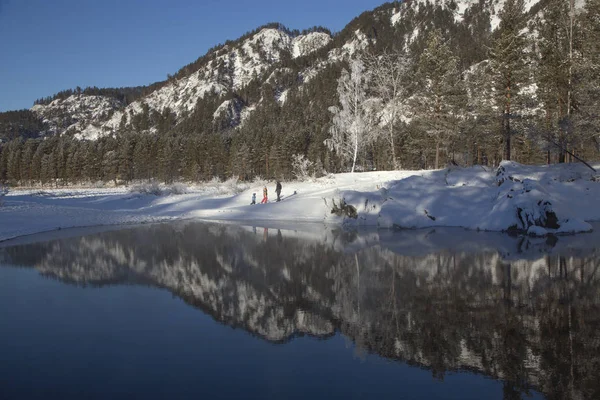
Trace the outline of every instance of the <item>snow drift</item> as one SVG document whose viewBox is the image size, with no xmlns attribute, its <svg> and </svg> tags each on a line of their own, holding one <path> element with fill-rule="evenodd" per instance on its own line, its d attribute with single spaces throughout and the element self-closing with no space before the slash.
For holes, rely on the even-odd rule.
<svg viewBox="0 0 600 400">
<path fill-rule="evenodd" d="M 340 201 L 355 207 L 358 212 L 355 219 L 344 215 L 339 222 L 351 225 L 376 225 L 383 228 L 419 228 L 435 226 L 462 227 L 479 230 L 524 233 L 541 236 L 551 233 L 559 234 L 591 231 L 593 227 L 585 220 L 597 220 L 600 216 L 595 204 L 600 197 L 600 186 L 595 181 L 593 172 L 580 164 L 548 166 L 526 166 L 505 160 L 495 172 L 481 167 L 461 168 L 454 167 L 388 182 L 379 191 L 362 192 L 350 190 L 340 193 Z"/>
<path fill-rule="evenodd" d="M 358 227 L 363 226 L 388 229 L 410 229 L 432 227 L 462 227 L 473 230 L 499 231 L 540 236 L 592 231 L 592 226 L 587 222 L 600 220 L 600 178 L 582 164 L 567 164 L 547 166 L 526 166 L 513 162 L 503 162 L 498 169 L 487 169 L 480 166 L 465 168 L 454 167 L 435 171 L 390 171 L 336 174 L 306 181 L 283 182 L 282 202 L 273 201 L 275 182 L 262 181 L 248 182 L 211 182 L 193 186 L 179 185 L 148 190 L 137 188 L 70 189 L 45 189 L 42 196 L 39 191 L 11 190 L 4 198 L 4 205 L 0 207 L 0 241 L 23 235 L 64 228 L 103 225 L 132 224 L 194 218 L 206 220 L 236 221 L 261 226 L 269 222 L 318 222 L 336 226 Z M 261 194 L 265 184 L 271 197 L 268 204 L 250 205 L 252 193 Z"/>
</svg>

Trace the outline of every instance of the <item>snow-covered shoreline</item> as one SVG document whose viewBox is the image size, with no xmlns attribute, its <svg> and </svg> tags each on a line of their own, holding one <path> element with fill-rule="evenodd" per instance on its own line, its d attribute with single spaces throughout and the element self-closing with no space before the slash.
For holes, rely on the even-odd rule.
<svg viewBox="0 0 600 400">
<path fill-rule="evenodd" d="M 331 175 L 307 182 L 283 182 L 283 202 L 273 202 L 275 182 L 267 182 L 270 203 L 250 205 L 252 193 L 256 193 L 260 202 L 264 181 L 234 187 L 223 184 L 215 190 L 215 184 L 190 187 L 185 194 L 156 195 L 131 192 L 130 188 L 27 190 L 10 191 L 0 209 L 0 241 L 41 232 L 74 227 L 132 224 L 188 219 L 235 221 L 242 223 L 263 221 L 296 222 L 318 222 L 335 225 L 409 229 L 433 227 L 462 227 L 473 230 L 502 231 L 512 230 L 533 235 L 577 233 L 593 230 L 588 221 L 600 221 L 600 183 L 593 172 L 580 163 L 545 166 L 527 166 L 505 161 L 498 170 L 480 167 L 459 168 L 431 171 L 389 171 Z M 339 207 L 342 200 L 350 206 L 336 215 L 331 212 L 334 203 Z"/>
</svg>

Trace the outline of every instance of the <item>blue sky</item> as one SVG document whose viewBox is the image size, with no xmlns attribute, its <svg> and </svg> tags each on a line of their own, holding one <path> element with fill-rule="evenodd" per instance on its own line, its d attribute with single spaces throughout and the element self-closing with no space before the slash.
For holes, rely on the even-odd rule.
<svg viewBox="0 0 600 400">
<path fill-rule="evenodd" d="M 202 55 L 210 48 L 229 39 L 234 39 L 268 22 L 280 22 L 292 29 L 304 29 L 317 25 L 324 26 L 336 32 L 361 13 L 383 4 L 383 0 L 115 0 L 0 0 L 0 112 L 31 107 L 35 99 L 48 96 L 65 89 L 90 86 L 113 87 L 145 85 L 161 80 Z"/>
</svg>

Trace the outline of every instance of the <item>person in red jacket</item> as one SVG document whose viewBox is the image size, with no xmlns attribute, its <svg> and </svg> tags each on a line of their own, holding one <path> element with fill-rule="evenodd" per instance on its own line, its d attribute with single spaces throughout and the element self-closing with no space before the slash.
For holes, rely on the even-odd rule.
<svg viewBox="0 0 600 400">
<path fill-rule="evenodd" d="M 263 198 L 261 202 L 261 204 L 267 203 L 268 201 L 268 193 L 266 185 L 263 189 Z"/>
</svg>

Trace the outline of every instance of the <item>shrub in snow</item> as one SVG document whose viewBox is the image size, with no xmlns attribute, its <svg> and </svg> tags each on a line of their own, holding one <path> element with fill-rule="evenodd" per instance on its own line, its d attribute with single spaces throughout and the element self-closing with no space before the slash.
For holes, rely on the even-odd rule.
<svg viewBox="0 0 600 400">
<path fill-rule="evenodd" d="M 350 218 L 357 219 L 358 215 L 357 209 L 353 206 L 345 202 L 345 199 L 342 198 L 339 202 L 339 206 L 336 204 L 334 199 L 332 199 L 332 205 L 331 213 L 340 216 L 346 216 Z"/>
<path fill-rule="evenodd" d="M 181 194 L 185 194 L 189 192 L 189 189 L 185 184 L 181 183 L 174 183 L 172 184 L 166 188 L 166 192 L 170 194 L 180 195 Z"/>
<path fill-rule="evenodd" d="M 185 184 L 181 183 L 173 183 L 173 184 L 161 187 L 159 183 L 155 181 L 151 181 L 132 186 L 130 189 L 130 193 L 136 193 L 148 195 L 152 195 L 159 196 L 168 195 L 175 194 L 173 195 L 185 194 L 189 192 L 188 188 Z"/>
<path fill-rule="evenodd" d="M 228 189 L 228 192 L 232 193 L 236 193 L 238 190 L 238 186 L 239 178 L 238 176 L 234 176 L 232 177 L 226 181 L 225 181 L 223 185 Z"/>
<path fill-rule="evenodd" d="M 237 194 L 245 190 L 249 186 L 248 183 L 241 182 L 238 176 L 234 176 L 224 182 L 220 183 L 215 183 L 216 186 L 214 191 L 218 194 L 228 195 L 233 194 Z"/>
<path fill-rule="evenodd" d="M 254 183 L 244 181 L 240 181 L 238 177 L 236 175 L 224 182 L 217 178 L 214 178 L 210 181 L 199 186 L 198 190 L 205 192 L 209 192 L 213 194 L 220 195 L 231 195 L 238 194 L 250 188 L 251 186 L 260 184 L 260 178 L 255 178 Z"/>
<path fill-rule="evenodd" d="M 154 195 L 159 196 L 163 194 L 163 192 L 158 182 L 154 181 L 149 181 L 151 182 L 147 182 L 135 185 L 130 188 L 130 193 L 137 193 L 149 195 Z"/>
<path fill-rule="evenodd" d="M 297 180 L 302 181 L 307 181 L 310 177 L 310 172 L 313 167 L 314 163 L 307 159 L 304 155 L 300 154 L 296 154 L 292 156 L 292 169 L 293 173 Z"/>
</svg>

